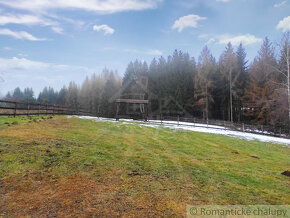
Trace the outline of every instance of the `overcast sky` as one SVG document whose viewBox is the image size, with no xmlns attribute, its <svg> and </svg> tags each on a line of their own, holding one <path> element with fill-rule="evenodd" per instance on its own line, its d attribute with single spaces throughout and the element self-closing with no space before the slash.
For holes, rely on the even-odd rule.
<svg viewBox="0 0 290 218">
<path fill-rule="evenodd" d="M 176 49 L 188 52 L 197 59 L 202 47 L 207 44 L 214 55 L 218 57 L 230 40 L 235 47 L 241 42 L 245 45 L 250 60 L 252 60 L 260 46 L 263 39 L 267 35 L 273 42 L 278 42 L 283 32 L 290 30 L 290 0 L 12 0 L 0 0 L 0 78 L 0 93 L 4 94 L 17 86 L 23 87 L 32 87 L 37 93 L 45 86 L 50 86 L 58 89 L 71 80 L 81 83 L 87 75 L 94 73 L 100 73 L 104 67 L 118 71 L 122 75 L 129 61 L 137 59 L 150 62 L 154 57 L 162 56 L 167 57 Z"/>
</svg>

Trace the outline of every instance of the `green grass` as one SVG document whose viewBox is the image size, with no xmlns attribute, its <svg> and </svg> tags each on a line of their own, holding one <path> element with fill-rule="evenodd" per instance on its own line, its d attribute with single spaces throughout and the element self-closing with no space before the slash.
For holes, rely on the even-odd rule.
<svg viewBox="0 0 290 218">
<path fill-rule="evenodd" d="M 0 129 L 2 129 L 8 126 L 8 123 L 10 126 L 13 125 L 13 122 L 17 122 L 19 124 L 26 124 L 30 122 L 34 122 L 36 121 L 43 120 L 42 118 L 48 119 L 46 118 L 51 117 L 48 115 L 37 115 L 33 116 L 15 116 L 17 117 L 9 116 L 0 116 Z"/>
<path fill-rule="evenodd" d="M 289 178 L 280 174 L 286 170 L 290 170 L 290 150 L 286 146 L 256 141 L 249 141 L 218 135 L 160 128 L 141 127 L 135 124 L 97 122 L 75 118 L 55 117 L 54 119 L 36 123 L 28 123 L 29 119 L 21 118 L 0 118 L 0 144 L 1 158 L 0 179 L 5 180 L 27 172 L 41 172 L 44 176 L 60 178 L 79 173 L 87 175 L 91 179 L 97 182 L 112 175 L 121 181 L 120 192 L 133 199 L 146 198 L 149 194 L 151 201 L 156 202 L 153 207 L 157 210 L 162 209 L 158 202 L 175 202 L 165 204 L 174 211 L 181 211 L 175 206 L 181 204 L 183 210 L 185 204 L 290 204 Z M 18 121 L 18 125 L 8 127 L 1 123 L 14 121 L 14 119 Z"/>
</svg>

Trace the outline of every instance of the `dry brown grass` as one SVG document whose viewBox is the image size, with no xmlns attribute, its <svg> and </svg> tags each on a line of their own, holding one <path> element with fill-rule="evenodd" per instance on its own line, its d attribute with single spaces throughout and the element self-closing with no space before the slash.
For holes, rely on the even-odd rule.
<svg viewBox="0 0 290 218">
<path fill-rule="evenodd" d="M 278 145 L 266 144 L 258 142 L 249 142 L 221 136 L 165 129 L 158 130 L 131 124 L 94 122 L 61 116 L 50 119 L 38 117 L 36 121 L 28 118 L 20 118 L 0 120 L 0 123 L 18 121 L 17 125 L 0 125 L 0 217 L 106 217 L 180 217 L 185 216 L 185 210 L 186 204 L 196 205 L 219 204 L 289 204 L 289 178 L 280 174 L 289 167 L 289 148 Z M 259 156 L 259 160 L 250 156 Z"/>
<path fill-rule="evenodd" d="M 142 217 L 146 216 L 149 217 L 169 215 L 174 216 L 182 216 L 184 213 L 185 205 L 172 200 L 165 200 L 164 197 L 147 194 L 140 195 L 137 199 L 123 192 L 121 187 L 126 183 L 117 176 L 109 175 L 105 178 L 98 178 L 98 181 L 92 179 L 85 175 L 80 173 L 64 177 L 56 177 L 44 175 L 40 172 L 28 172 L 23 175 L 11 177 L 2 181 L 4 196 L 1 201 L 0 206 L 0 210 L 3 216 L 16 217 L 28 216 L 39 217 L 79 217 L 77 216 L 86 217 L 96 216 L 101 217 Z"/>
</svg>

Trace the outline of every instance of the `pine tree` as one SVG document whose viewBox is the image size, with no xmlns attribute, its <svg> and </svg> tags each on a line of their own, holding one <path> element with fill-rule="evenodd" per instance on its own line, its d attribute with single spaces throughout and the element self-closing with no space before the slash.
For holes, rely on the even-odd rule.
<svg viewBox="0 0 290 218">
<path fill-rule="evenodd" d="M 67 88 L 64 86 L 58 93 L 56 101 L 56 104 L 61 105 L 65 105 L 66 101 L 67 92 Z"/>
<path fill-rule="evenodd" d="M 81 87 L 79 91 L 79 103 L 81 106 L 82 104 L 85 110 L 92 112 L 92 97 L 91 82 L 87 76 Z"/>
<path fill-rule="evenodd" d="M 104 90 L 105 82 L 102 76 L 100 75 L 93 74 L 91 78 L 92 84 L 91 89 L 92 95 L 92 99 L 93 111 L 97 114 L 99 115 L 101 111 L 101 105 L 102 95 Z"/>
<path fill-rule="evenodd" d="M 23 94 L 23 100 L 26 102 L 31 103 L 35 102 L 34 93 L 32 88 L 25 88 Z"/>
<path fill-rule="evenodd" d="M 16 90 L 13 91 L 13 95 L 12 96 L 13 100 L 18 101 L 23 101 L 24 97 L 24 95 L 20 88 L 18 87 L 14 89 Z"/>
<path fill-rule="evenodd" d="M 79 97 L 78 99 L 79 93 L 78 95 L 79 91 L 79 90 L 75 82 L 70 82 L 70 83 L 68 87 L 66 103 L 70 108 L 76 111 L 80 110 L 79 109 Z"/>
<path fill-rule="evenodd" d="M 220 69 L 224 77 L 225 83 L 227 88 L 224 100 L 228 106 L 228 120 L 232 122 L 233 122 L 233 116 L 234 118 L 233 111 L 233 98 L 235 94 L 235 85 L 237 81 L 238 76 L 237 74 L 237 70 L 238 66 L 237 57 L 233 50 L 232 44 L 228 42 L 228 44 L 225 51 L 224 52 L 221 56 L 220 61 Z"/>
<path fill-rule="evenodd" d="M 245 92 L 249 84 L 250 79 L 248 69 L 248 60 L 246 60 L 246 52 L 241 42 L 236 52 L 237 60 L 237 74 L 235 86 L 235 93 L 236 103 L 234 106 L 236 113 L 237 116 L 236 119 L 239 122 L 241 119 L 242 113 L 243 98 L 245 94 Z"/>
<path fill-rule="evenodd" d="M 255 58 L 253 63 L 250 69 L 250 82 L 249 89 L 246 91 L 244 99 L 244 106 L 246 109 L 245 114 L 252 122 L 260 124 L 275 124 L 271 120 L 271 111 L 275 104 L 275 100 L 272 102 L 271 97 L 275 90 L 273 83 L 276 79 L 275 80 L 274 67 L 277 65 L 274 52 L 274 48 L 268 38 L 265 38 L 257 57 Z"/>
<path fill-rule="evenodd" d="M 103 114 L 104 114 L 109 117 L 113 117 L 115 114 L 115 101 L 114 97 L 121 87 L 121 80 L 117 73 L 115 73 L 112 71 L 111 71 L 107 80 L 106 81 L 104 88 L 104 90 L 102 96 L 102 107 Z"/>
<path fill-rule="evenodd" d="M 195 94 L 194 94 L 196 102 L 196 105 L 203 114 L 203 119 L 204 119 L 208 120 L 209 116 L 209 104 L 213 103 L 214 101 L 211 91 L 212 91 L 212 84 L 213 86 L 212 76 L 214 73 L 216 69 L 215 59 L 214 58 L 210 52 L 207 46 L 205 46 L 202 51 L 198 61 L 197 71 L 197 75 L 195 77 Z"/>
</svg>

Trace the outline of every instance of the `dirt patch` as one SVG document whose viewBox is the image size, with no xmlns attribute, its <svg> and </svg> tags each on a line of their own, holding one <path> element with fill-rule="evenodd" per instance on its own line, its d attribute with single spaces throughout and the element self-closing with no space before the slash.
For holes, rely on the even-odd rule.
<svg viewBox="0 0 290 218">
<path fill-rule="evenodd" d="M 15 217 L 29 216 L 36 217 L 44 216 L 73 217 L 77 216 L 88 217 L 94 216 L 109 217 L 144 217 L 161 216 L 165 215 L 174 216 L 183 216 L 185 208 L 183 206 L 179 212 L 168 209 L 167 205 L 169 201 L 167 201 L 151 194 L 135 197 L 122 190 L 123 182 L 118 176 L 109 176 L 105 178 L 100 178 L 96 180 L 82 174 L 76 174 L 61 178 L 51 175 L 45 175 L 40 172 L 33 173 L 29 172 L 24 175 L 19 175 L 5 179 L 2 183 L 0 199 L 0 216 Z M 171 202 L 170 205 L 182 205 L 175 202 Z"/>
<path fill-rule="evenodd" d="M 12 125 L 8 122 L 4 122 L 4 125 L 7 125 L 8 127 Z"/>
<path fill-rule="evenodd" d="M 257 159 L 261 159 L 257 156 L 253 155 L 250 157 Z"/>
<path fill-rule="evenodd" d="M 58 120 L 54 119 L 49 121 L 44 122 L 40 124 L 37 120 L 34 123 L 31 119 L 32 122 L 28 125 L 13 125 L 13 128 L 9 128 L 1 130 L 0 135 L 0 137 L 5 136 L 24 141 L 31 141 L 31 139 L 43 141 L 41 140 L 47 140 L 49 139 L 54 140 L 59 137 L 59 134 L 53 130 L 57 129 L 62 130 L 70 129 L 75 128 L 66 118 L 59 118 Z"/>
<path fill-rule="evenodd" d="M 290 171 L 286 170 L 288 171 L 283 171 L 285 172 L 281 173 L 282 175 L 290 177 Z"/>
<path fill-rule="evenodd" d="M 239 154 L 239 152 L 235 151 L 231 152 L 234 154 Z"/>
<path fill-rule="evenodd" d="M 127 175 L 129 176 L 140 176 L 141 174 L 137 171 L 136 170 L 132 171 L 132 172 Z"/>
<path fill-rule="evenodd" d="M 36 146 L 42 144 L 38 141 L 32 140 L 32 141 L 20 143 L 22 144 L 18 145 L 24 147 L 29 146 Z"/>
</svg>

